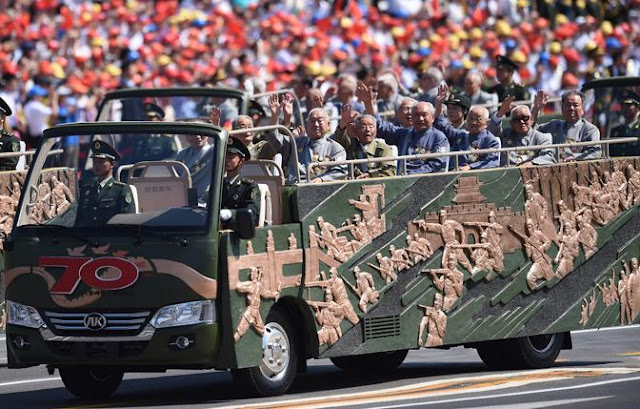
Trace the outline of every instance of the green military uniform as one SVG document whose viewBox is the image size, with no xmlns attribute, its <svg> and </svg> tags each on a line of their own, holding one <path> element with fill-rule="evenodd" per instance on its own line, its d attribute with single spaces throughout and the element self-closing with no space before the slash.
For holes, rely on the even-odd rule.
<svg viewBox="0 0 640 409">
<path fill-rule="evenodd" d="M 108 177 L 100 183 L 97 179 L 92 184 L 81 187 L 78 202 L 78 211 L 76 221 L 76 226 L 87 227 L 100 226 L 106 224 L 113 216 L 123 213 L 135 213 L 135 205 L 132 190 L 128 185 L 117 181 L 112 177 Z M 109 145 L 102 141 L 94 141 L 91 148 L 93 158 L 103 158 L 115 161 L 119 159 L 119 154 Z"/>
<path fill-rule="evenodd" d="M 20 152 L 20 139 L 16 137 L 12 134 L 7 132 L 3 129 L 0 129 L 0 153 L 15 152 Z M 0 171 L 8 171 L 15 170 L 20 157 L 16 156 L 14 157 L 4 158 L 0 158 Z"/>
<path fill-rule="evenodd" d="M 3 127 L 4 123 L 4 118 L 11 115 L 12 111 L 7 103 L 0 97 L 0 120 L 0 153 L 19 152 L 20 150 L 20 139 L 16 137 L 12 134 L 5 131 Z M 0 171 L 8 171 L 15 170 L 19 159 L 17 155 L 16 157 L 4 158 L 0 158 Z"/>
<path fill-rule="evenodd" d="M 521 85 L 512 82 L 506 85 L 504 84 L 498 84 L 486 90 L 491 93 L 496 93 L 498 97 L 500 103 L 509 95 L 513 96 L 516 101 L 529 100 L 530 96 L 526 88 Z M 496 58 L 497 66 L 502 66 L 512 71 L 516 71 L 518 69 L 518 65 L 510 59 L 499 54 Z"/>
<path fill-rule="evenodd" d="M 113 178 L 109 178 L 103 188 L 97 181 L 87 186 L 83 186 L 80 191 L 78 214 L 76 224 L 83 227 L 104 225 L 116 214 L 135 212 L 135 205 L 133 201 L 133 195 L 129 186 L 123 183 L 117 182 Z"/>
<path fill-rule="evenodd" d="M 636 115 L 636 120 L 628 124 L 623 124 L 613 128 L 610 134 L 610 138 L 623 137 L 635 137 L 640 138 L 640 117 Z M 609 145 L 609 152 L 611 157 L 624 156 L 640 156 L 640 141 L 635 143 L 613 144 Z M 640 107 L 640 97 L 635 95 L 629 95 L 622 102 L 623 105 L 635 105 L 636 107 Z"/>
<path fill-rule="evenodd" d="M 258 184 L 254 181 L 239 174 L 231 178 L 226 176 L 223 181 L 222 192 L 222 209 L 228 209 L 233 211 L 239 209 L 251 209 L 254 215 L 254 223 L 257 225 L 259 221 L 260 210 L 260 192 Z M 231 137 L 227 147 L 227 154 L 239 154 L 247 161 L 250 157 L 250 153 L 246 146 L 237 138 Z"/>
<path fill-rule="evenodd" d="M 348 160 L 355 159 L 365 159 L 385 157 L 392 157 L 393 153 L 391 147 L 383 141 L 379 139 L 374 139 L 366 148 L 361 144 L 357 138 L 348 136 L 346 128 L 345 130 L 337 129 L 333 138 L 345 148 Z M 372 177 L 396 176 L 396 165 L 392 162 L 370 162 L 359 164 L 354 166 L 354 176 L 358 177 L 366 172 Z"/>
</svg>

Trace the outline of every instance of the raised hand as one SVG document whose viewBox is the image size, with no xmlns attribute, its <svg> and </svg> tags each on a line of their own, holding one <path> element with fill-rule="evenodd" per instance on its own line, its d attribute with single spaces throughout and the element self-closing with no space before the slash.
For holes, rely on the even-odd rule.
<svg viewBox="0 0 640 409">
<path fill-rule="evenodd" d="M 281 109 L 284 114 L 285 118 L 287 117 L 291 117 L 293 113 L 293 103 L 294 99 L 292 95 L 293 94 L 287 93 L 282 96 L 282 98 Z M 285 123 L 287 122 L 286 120 Z"/>
<path fill-rule="evenodd" d="M 443 83 L 438 86 L 438 92 L 436 98 L 438 102 L 442 103 L 447 99 L 449 91 L 449 86 L 445 83 Z"/>
<path fill-rule="evenodd" d="M 352 109 L 350 104 L 349 103 L 345 103 L 343 104 L 342 105 L 342 110 L 340 122 L 339 121 L 338 127 L 341 129 L 345 129 L 351 121 L 352 119 L 352 114 L 351 116 Z"/>
<path fill-rule="evenodd" d="M 270 120 L 271 125 L 276 125 L 278 122 L 279 117 L 281 110 L 279 99 L 277 94 L 271 94 L 269 97 L 268 101 L 268 105 L 271 113 L 271 122 Z"/>
<path fill-rule="evenodd" d="M 371 91 L 367 85 L 362 82 L 358 82 L 358 84 L 356 90 L 356 97 L 362 102 L 366 104 L 369 101 L 373 99 L 372 91 Z"/>
<path fill-rule="evenodd" d="M 515 96 L 507 95 L 503 101 L 498 111 L 497 112 L 497 116 L 500 118 L 507 114 L 512 109 L 514 100 L 515 100 Z"/>
<path fill-rule="evenodd" d="M 218 106 L 213 106 L 211 110 L 210 109 L 209 122 L 212 124 L 216 126 L 220 126 L 221 112 L 221 111 Z"/>
<path fill-rule="evenodd" d="M 534 99 L 534 107 L 538 107 L 536 108 L 541 109 L 548 103 L 549 96 L 543 91 L 545 90 L 539 90 L 536 94 L 535 98 Z"/>
</svg>

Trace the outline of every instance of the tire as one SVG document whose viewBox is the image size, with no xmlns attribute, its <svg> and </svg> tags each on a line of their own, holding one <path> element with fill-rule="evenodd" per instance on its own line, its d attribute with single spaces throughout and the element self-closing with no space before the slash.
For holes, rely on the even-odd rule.
<svg viewBox="0 0 640 409">
<path fill-rule="evenodd" d="M 61 367 L 59 370 L 60 376 L 67 390 L 76 396 L 84 399 L 95 400 L 108 398 L 115 392 L 121 383 L 124 375 L 123 371 L 106 367 Z"/>
<path fill-rule="evenodd" d="M 477 352 L 484 363 L 491 369 L 497 370 L 512 369 L 531 369 L 546 368 L 552 365 L 562 348 L 565 335 L 564 333 L 541 335 L 496 341 L 491 341 L 482 343 L 477 346 Z"/>
<path fill-rule="evenodd" d="M 392 371 L 401 365 L 408 354 L 408 350 L 400 350 L 394 351 L 359 355 L 330 358 L 333 364 L 344 371 L 364 373 L 386 371 Z"/>
<path fill-rule="evenodd" d="M 546 368 L 552 365 L 559 354 L 563 344 L 565 333 L 552 334 L 518 338 L 517 340 L 519 348 L 517 357 L 522 368 L 531 369 Z"/>
<path fill-rule="evenodd" d="M 234 381 L 239 389 L 245 390 L 249 388 L 247 392 L 253 396 L 275 396 L 284 394 L 293 384 L 296 374 L 300 355 L 298 338 L 290 319 L 288 315 L 279 310 L 273 309 L 268 316 L 262 341 L 262 352 L 263 358 L 260 366 L 233 370 Z"/>
</svg>

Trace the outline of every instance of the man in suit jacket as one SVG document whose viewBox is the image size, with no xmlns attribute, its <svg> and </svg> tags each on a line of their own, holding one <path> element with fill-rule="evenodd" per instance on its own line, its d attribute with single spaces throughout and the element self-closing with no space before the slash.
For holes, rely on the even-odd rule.
<svg viewBox="0 0 640 409">
<path fill-rule="evenodd" d="M 283 162 L 286 166 L 287 172 L 287 181 L 294 182 L 297 166 L 302 178 L 315 183 L 345 179 L 347 175 L 346 165 L 337 165 L 326 167 L 321 166 L 316 169 L 312 169 L 312 174 L 307 175 L 307 165 L 313 162 L 346 161 L 346 153 L 343 147 L 337 142 L 329 137 L 329 116 L 323 108 L 312 108 L 308 114 L 307 134 L 295 138 L 298 159 L 297 164 L 293 158 L 290 139 L 276 131 L 267 133 L 265 137 L 274 152 L 283 154 Z M 278 101 L 278 96 L 274 94 L 269 98 L 269 105 L 272 112 L 271 125 L 277 125 L 281 111 L 283 115 L 283 123 L 290 123 L 293 110 L 293 97 L 287 93 L 283 97 L 282 102 Z"/>
<path fill-rule="evenodd" d="M 578 91 L 566 91 L 561 98 L 561 108 L 563 119 L 557 119 L 541 125 L 536 126 L 538 130 L 552 135 L 554 144 L 596 141 L 600 140 L 600 133 L 599 129 L 584 118 L 584 95 Z M 576 147 L 575 148 L 569 147 L 563 149 L 564 162 L 596 159 L 601 157 L 601 149 L 599 145 L 594 146 Z M 536 97 L 534 103 L 533 115 L 535 120 L 540 109 L 544 106 L 546 97 L 542 90 Z"/>
<path fill-rule="evenodd" d="M 128 185 L 115 181 L 112 176 L 114 162 L 120 159 L 119 154 L 109 145 L 102 141 L 97 140 L 92 143 L 93 170 L 97 178 L 92 184 L 86 185 L 81 188 L 78 202 L 78 212 L 75 225 L 82 227 L 93 227 L 106 224 L 115 214 L 126 213 L 135 213 L 135 206 L 132 191 Z"/>
<path fill-rule="evenodd" d="M 412 128 L 398 127 L 389 122 L 378 119 L 377 124 L 378 135 L 382 137 L 386 143 L 397 146 L 399 155 L 405 155 L 435 153 L 449 153 L 449 143 L 444 134 L 433 127 L 434 113 L 434 106 L 428 102 L 418 102 L 412 109 Z M 408 173 L 426 173 L 442 171 L 446 169 L 447 160 L 445 156 L 413 160 L 407 163 Z M 358 85 L 357 94 L 359 99 L 364 102 L 367 113 L 374 113 L 374 100 L 367 86 L 362 83 Z"/>
<path fill-rule="evenodd" d="M 486 129 L 489 121 L 489 111 L 484 107 L 478 106 L 472 107 L 467 117 L 466 126 L 467 129 L 459 129 L 454 127 L 442 113 L 442 105 L 447 99 L 448 88 L 445 84 L 439 87 L 438 97 L 436 101 L 434 127 L 444 133 L 455 150 L 461 151 L 472 150 L 496 149 L 500 148 L 500 140 Z M 459 170 L 464 170 L 490 168 L 499 167 L 499 153 L 477 154 L 471 154 L 458 157 Z"/>
<path fill-rule="evenodd" d="M 462 94 L 466 96 L 470 99 L 471 105 L 496 104 L 498 103 L 498 95 L 496 94 L 487 92 L 482 90 L 482 87 L 484 80 L 481 72 L 474 70 L 468 72 L 464 81 L 464 91 Z M 496 112 L 496 107 L 490 107 L 489 112 Z"/>
<path fill-rule="evenodd" d="M 530 109 L 525 105 L 519 105 L 512 108 L 510 118 L 511 128 L 504 130 L 502 126 L 502 119 L 513 101 L 513 97 L 508 97 L 502 104 L 499 110 L 492 116 L 488 126 L 489 131 L 500 138 L 502 142 L 502 147 L 513 147 L 543 145 L 552 145 L 552 138 L 551 134 L 543 133 L 533 129 L 533 119 Z M 507 164 L 507 157 L 510 165 L 524 166 L 535 165 L 546 165 L 556 163 L 553 149 L 544 149 L 535 151 L 521 151 L 502 153 L 501 158 L 501 165 Z"/>
<path fill-rule="evenodd" d="M 368 114 L 362 114 L 356 117 L 354 125 L 352 129 L 356 136 L 354 137 L 350 136 L 348 127 L 341 127 L 344 121 L 342 120 L 332 138 L 339 142 L 346 150 L 348 160 L 353 159 L 366 159 L 392 156 L 392 148 L 380 139 L 376 139 L 377 131 L 376 118 Z M 354 170 L 354 175 L 359 179 L 374 177 L 394 176 L 396 173 L 395 163 L 391 162 L 369 162 L 355 165 Z M 351 109 L 345 104 L 342 110 L 342 118 L 349 118 Z"/>
</svg>

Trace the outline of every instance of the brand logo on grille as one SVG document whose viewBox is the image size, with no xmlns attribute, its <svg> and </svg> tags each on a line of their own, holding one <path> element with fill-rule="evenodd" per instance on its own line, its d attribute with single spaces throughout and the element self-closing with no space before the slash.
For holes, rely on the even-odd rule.
<svg viewBox="0 0 640 409">
<path fill-rule="evenodd" d="M 84 323 L 87 328 L 93 331 L 97 331 L 101 330 L 105 328 L 107 324 L 107 320 L 105 316 L 101 314 L 97 313 L 89 313 L 84 319 Z"/>
</svg>

